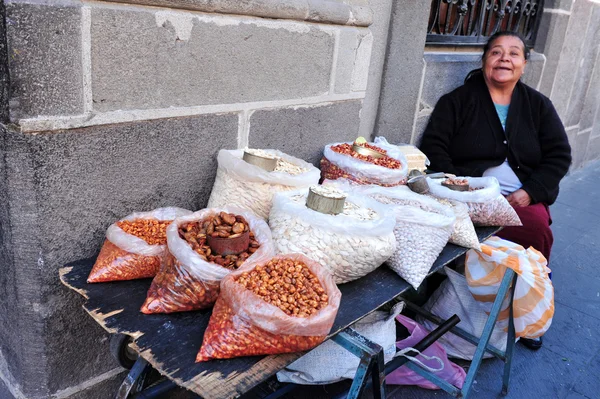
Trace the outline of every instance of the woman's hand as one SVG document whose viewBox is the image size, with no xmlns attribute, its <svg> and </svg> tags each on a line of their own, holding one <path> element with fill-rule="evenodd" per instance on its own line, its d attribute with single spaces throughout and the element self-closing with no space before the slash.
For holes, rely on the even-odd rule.
<svg viewBox="0 0 600 399">
<path fill-rule="evenodd" d="M 524 207 L 530 205 L 531 201 L 531 197 L 529 195 L 524 189 L 519 189 L 514 192 L 510 194 L 506 197 L 511 206 L 516 207 Z"/>
</svg>

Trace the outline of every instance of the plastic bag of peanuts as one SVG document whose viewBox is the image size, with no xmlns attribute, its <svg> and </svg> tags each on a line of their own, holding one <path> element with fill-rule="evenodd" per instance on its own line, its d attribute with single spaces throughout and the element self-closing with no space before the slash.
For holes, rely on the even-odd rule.
<svg viewBox="0 0 600 399">
<path fill-rule="evenodd" d="M 276 150 L 269 149 L 267 150 L 253 150 L 279 158 L 277 168 L 272 172 L 268 172 L 257 166 L 247 163 L 242 159 L 244 150 L 220 150 L 217 158 L 218 166 L 216 177 L 208 204 L 209 208 L 232 205 L 251 210 L 260 217 L 266 220 L 269 215 L 273 196 L 276 192 L 295 190 L 301 188 L 306 188 L 318 183 L 320 176 L 320 171 L 314 166 L 302 160 L 288 155 Z"/>
<path fill-rule="evenodd" d="M 323 265 L 334 277 L 336 284 L 340 284 L 354 280 L 364 276 L 377 268 L 393 254 L 396 247 L 395 239 L 393 234 L 394 218 L 389 208 L 365 196 L 349 194 L 346 199 L 343 212 L 337 215 L 325 214 L 310 209 L 306 205 L 307 190 L 300 190 L 292 192 L 279 193 L 275 196 L 269 220 L 277 253 L 303 253 Z"/>
<path fill-rule="evenodd" d="M 333 181 L 325 181 L 323 185 L 331 185 L 340 189 L 361 194 L 366 195 L 382 203 L 386 204 L 405 205 L 414 206 L 426 211 L 433 209 L 438 209 L 438 203 L 446 206 L 452 210 L 456 218 L 452 234 L 448 240 L 450 243 L 468 248 L 480 250 L 480 244 L 475 229 L 468 212 L 468 206 L 462 202 L 415 193 L 405 186 L 387 188 L 374 185 L 357 185 L 345 179 L 340 179 Z"/>
<path fill-rule="evenodd" d="M 323 157 L 320 162 L 322 179 L 334 180 L 341 178 L 348 179 L 360 184 L 374 184 L 384 186 L 394 186 L 406 184 L 408 173 L 408 162 L 405 155 L 395 146 L 391 145 L 383 138 L 378 138 L 377 142 L 362 144 L 368 148 L 386 154 L 380 158 L 375 158 L 356 153 L 352 148 L 353 142 L 337 143 L 326 145 L 323 152 Z"/>
<path fill-rule="evenodd" d="M 470 218 L 475 226 L 521 226 L 522 224 L 516 212 L 506 199 L 501 194 L 499 183 L 495 177 L 456 177 L 457 180 L 466 180 L 469 186 L 469 191 L 456 191 L 442 185 L 443 179 L 427 179 L 431 195 L 440 198 L 459 201 L 467 204 Z"/>
<path fill-rule="evenodd" d="M 331 329 L 339 308 L 341 294 L 329 272 L 316 262 L 299 253 L 277 256 L 266 262 L 252 262 L 226 276 L 221 282 L 221 294 L 217 300 L 207 328 L 204 334 L 202 346 L 196 357 L 196 363 L 214 359 L 224 359 L 244 356 L 267 355 L 306 351 L 322 343 Z"/>
<path fill-rule="evenodd" d="M 106 238 L 88 278 L 87 282 L 92 283 L 129 280 L 154 277 L 159 270 L 166 251 L 166 229 L 170 222 L 180 216 L 192 213 L 191 211 L 174 207 L 166 207 L 147 212 L 138 212 L 131 214 L 109 226 L 106 232 Z"/>
<path fill-rule="evenodd" d="M 219 294 L 221 280 L 232 271 L 240 267 L 247 261 L 263 261 L 271 258 L 274 254 L 274 248 L 269 227 L 263 220 L 247 210 L 232 207 L 206 209 L 175 219 L 166 231 L 168 251 L 166 260 L 150 286 L 146 300 L 141 308 L 141 312 L 147 314 L 180 312 L 207 308 L 213 305 Z M 209 234 L 219 239 L 239 238 L 245 232 L 249 237 L 247 249 L 242 252 L 223 256 L 213 252 L 209 243 Z"/>
</svg>

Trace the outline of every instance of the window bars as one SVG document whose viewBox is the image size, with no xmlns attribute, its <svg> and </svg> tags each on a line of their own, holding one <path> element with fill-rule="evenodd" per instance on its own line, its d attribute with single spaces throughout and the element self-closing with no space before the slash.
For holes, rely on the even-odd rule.
<svg viewBox="0 0 600 399">
<path fill-rule="evenodd" d="M 543 0 L 432 0 L 428 28 L 426 43 L 431 44 L 456 45 L 476 45 L 485 43 L 489 37 L 496 32 L 507 30 L 519 32 L 525 39 L 528 46 L 533 46 L 543 9 Z"/>
</svg>

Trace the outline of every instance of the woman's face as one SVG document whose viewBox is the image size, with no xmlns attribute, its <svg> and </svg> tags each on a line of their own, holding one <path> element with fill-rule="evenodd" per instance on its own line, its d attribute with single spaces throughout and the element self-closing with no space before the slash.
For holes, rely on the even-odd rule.
<svg viewBox="0 0 600 399">
<path fill-rule="evenodd" d="M 511 36 L 501 36 L 492 43 L 488 52 L 484 55 L 483 62 L 483 71 L 487 82 L 495 85 L 502 86 L 514 84 L 518 81 L 523 73 L 526 62 L 523 45 L 519 38 Z"/>
</svg>

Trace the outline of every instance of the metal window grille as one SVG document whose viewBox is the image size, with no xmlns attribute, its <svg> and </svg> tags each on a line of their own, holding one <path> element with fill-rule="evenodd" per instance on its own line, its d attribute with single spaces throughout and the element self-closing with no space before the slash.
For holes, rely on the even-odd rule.
<svg viewBox="0 0 600 399">
<path fill-rule="evenodd" d="M 544 0 L 432 0 L 426 44 L 461 45 L 476 45 L 485 43 L 489 37 L 496 32 L 505 30 L 516 31 L 523 35 L 528 46 L 533 46 L 542 14 Z"/>
</svg>

